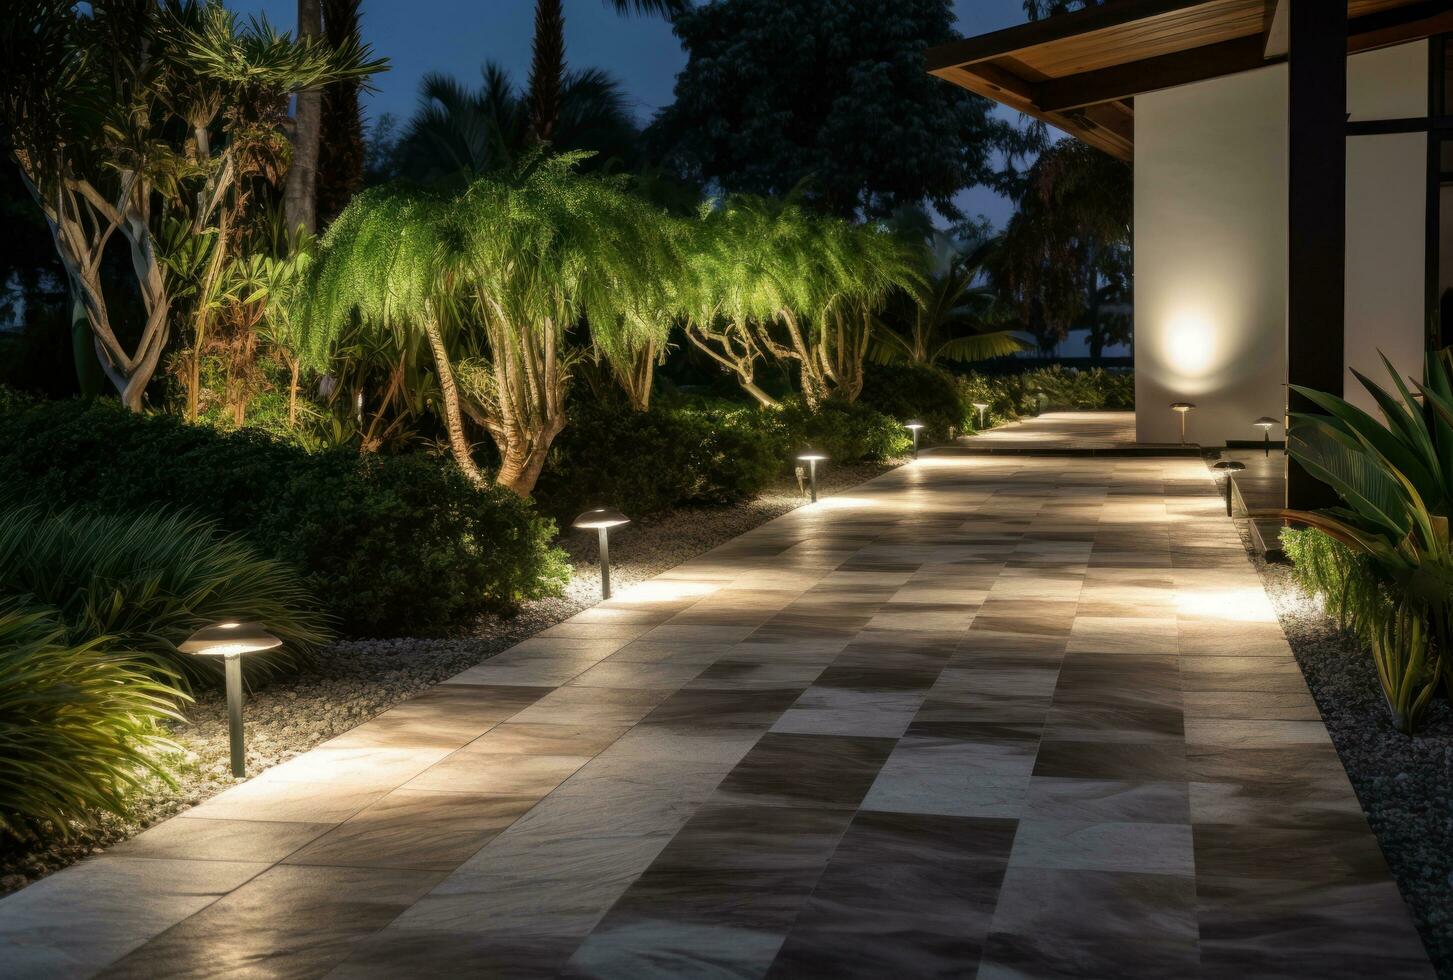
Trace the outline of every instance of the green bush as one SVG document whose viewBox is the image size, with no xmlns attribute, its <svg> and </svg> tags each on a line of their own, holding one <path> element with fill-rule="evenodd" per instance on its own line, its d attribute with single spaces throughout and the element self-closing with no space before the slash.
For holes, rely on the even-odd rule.
<svg viewBox="0 0 1453 980">
<path fill-rule="evenodd" d="M 638 519 L 678 506 L 730 504 L 759 494 L 785 465 L 780 442 L 755 408 L 691 405 L 659 406 L 642 413 L 622 404 L 581 401 L 572 406 L 568 426 L 555 441 L 534 495 L 542 510 L 564 522 L 591 506 L 611 505 Z"/>
<path fill-rule="evenodd" d="M 420 455 L 384 457 L 337 449 L 312 453 L 249 430 L 225 434 L 162 416 L 136 416 L 107 403 L 51 402 L 0 410 L 0 491 L 59 507 L 78 505 L 105 512 L 140 513 L 158 508 L 185 509 L 217 521 L 223 531 L 242 534 L 259 552 L 297 567 L 303 583 L 337 619 L 340 630 L 351 635 L 436 635 L 467 628 L 486 612 L 508 610 L 522 600 L 556 592 L 568 575 L 562 554 L 550 546 L 554 528 L 529 503 L 502 489 L 474 486 L 449 463 Z"/>
<path fill-rule="evenodd" d="M 171 780 L 157 756 L 177 747 L 162 735 L 161 721 L 179 718 L 174 709 L 178 696 L 167 684 L 110 648 L 106 639 L 71 640 L 62 626 L 45 612 L 25 609 L 12 600 L 0 606 L 0 829 L 16 835 L 34 832 L 46 820 L 65 835 L 72 820 L 87 820 L 98 810 L 125 816 L 127 795 L 147 777 Z"/>
<path fill-rule="evenodd" d="M 889 417 L 861 402 L 848 403 L 835 399 L 828 399 L 814 412 L 799 398 L 795 397 L 784 401 L 777 419 L 784 434 L 789 458 L 808 445 L 823 452 L 832 460 L 841 463 L 880 461 L 903 455 L 911 447 L 911 437 L 900 420 Z"/>
<path fill-rule="evenodd" d="M 1077 370 L 1054 366 L 1006 375 L 967 374 L 957 379 L 957 387 L 963 403 L 970 406 L 976 402 L 987 403 L 986 424 L 991 426 L 1050 411 L 1134 410 L 1134 372 L 1107 371 L 1103 369 Z M 977 412 L 972 417 L 973 427 L 977 428 Z"/>
<path fill-rule="evenodd" d="M 950 427 L 958 434 L 973 428 L 976 414 L 953 376 L 937 368 L 904 363 L 882 365 L 870 364 L 866 366 L 865 385 L 859 400 L 885 415 L 901 423 L 916 419 L 926 425 L 920 436 L 926 441 L 942 441 L 948 439 Z"/>
<path fill-rule="evenodd" d="M 1325 609 L 1337 618 L 1339 626 L 1370 642 L 1374 631 L 1388 618 L 1396 604 L 1393 594 L 1379 575 L 1375 564 L 1367 555 L 1355 551 L 1318 530 L 1310 528 L 1283 528 L 1280 535 L 1283 553 L 1292 564 L 1295 579 L 1305 592 L 1322 600 Z"/>
<path fill-rule="evenodd" d="M 80 643 L 107 636 L 163 673 L 196 682 L 220 682 L 222 668 L 215 659 L 181 654 L 176 647 L 199 627 L 229 619 L 261 622 L 285 643 L 280 649 L 249 657 L 246 668 L 253 677 L 295 671 L 331 636 L 327 621 L 290 566 L 262 556 L 240 539 L 220 537 L 210 523 L 178 515 L 120 515 L 66 511 L 47 515 L 35 507 L 0 509 L 0 593 L 28 596 L 27 602 L 53 611 L 69 642 Z"/>
</svg>

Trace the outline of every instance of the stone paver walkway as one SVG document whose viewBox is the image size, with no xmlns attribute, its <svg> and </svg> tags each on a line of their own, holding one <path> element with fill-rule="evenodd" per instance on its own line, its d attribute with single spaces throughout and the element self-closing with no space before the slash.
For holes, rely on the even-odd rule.
<svg viewBox="0 0 1453 980">
<path fill-rule="evenodd" d="M 926 458 L 821 504 L 793 512 L 591 610 L 124 845 L 0 901 L 0 972 L 8 976 L 568 976 L 1391 977 L 1431 975 L 1424 953 L 1286 643 L 1201 460 L 990 458 Z"/>
<path fill-rule="evenodd" d="M 1136 445 L 1136 424 L 1134 411 L 1086 411 L 1082 412 L 1051 412 L 994 427 L 977 434 L 962 437 L 958 442 L 965 446 L 987 446 L 999 449 L 1034 451 L 1105 449 L 1122 449 Z"/>
</svg>

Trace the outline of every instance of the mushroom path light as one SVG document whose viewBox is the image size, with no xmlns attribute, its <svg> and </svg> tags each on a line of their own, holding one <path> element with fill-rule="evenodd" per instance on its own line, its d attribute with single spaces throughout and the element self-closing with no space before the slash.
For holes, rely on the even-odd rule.
<svg viewBox="0 0 1453 980">
<path fill-rule="evenodd" d="M 1214 468 L 1225 475 L 1225 499 L 1226 513 L 1228 517 L 1233 515 L 1232 500 L 1232 481 L 1234 473 L 1245 470 L 1245 465 L 1239 461 L 1229 460 L 1224 460 L 1215 464 Z"/>
<path fill-rule="evenodd" d="M 1271 428 L 1278 424 L 1278 420 L 1268 416 L 1262 416 L 1252 424 L 1263 429 L 1264 437 L 1264 456 L 1269 457 L 1270 444 L 1269 433 Z"/>
<path fill-rule="evenodd" d="M 823 461 L 827 459 L 826 455 L 814 449 L 807 449 L 797 456 L 797 461 L 807 462 L 809 466 L 810 498 L 810 503 L 817 503 L 818 497 L 816 475 L 816 466 L 819 461 Z"/>
<path fill-rule="evenodd" d="M 630 523 L 630 519 L 620 512 L 609 508 L 594 508 L 579 515 L 574 521 L 572 526 L 583 530 L 594 529 L 598 530 L 598 538 L 601 572 L 602 598 L 607 599 L 611 598 L 610 566 L 608 536 L 610 528 Z"/>
<path fill-rule="evenodd" d="M 912 433 L 913 443 L 913 458 L 917 460 L 918 456 L 920 431 L 924 428 L 923 423 L 914 420 L 905 423 L 905 428 L 909 429 Z"/>
<path fill-rule="evenodd" d="M 230 759 L 233 776 L 240 778 L 245 775 L 245 750 L 242 711 L 242 689 L 241 656 L 280 647 L 283 641 L 268 632 L 259 624 L 250 622 L 224 621 L 202 628 L 194 633 L 178 647 L 180 652 L 196 655 L 224 657 L 226 693 L 229 723 Z"/>
<path fill-rule="evenodd" d="M 1186 422 L 1187 415 L 1196 408 L 1195 404 L 1188 402 L 1175 402 L 1170 405 L 1170 409 L 1180 415 L 1180 443 L 1183 447 L 1187 442 Z"/>
</svg>

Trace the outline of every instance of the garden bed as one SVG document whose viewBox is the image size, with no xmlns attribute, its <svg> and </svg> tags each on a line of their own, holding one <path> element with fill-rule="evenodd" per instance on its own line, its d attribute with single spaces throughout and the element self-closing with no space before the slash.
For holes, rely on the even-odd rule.
<svg viewBox="0 0 1453 980">
<path fill-rule="evenodd" d="M 1358 639 L 1343 631 L 1297 583 L 1290 565 L 1267 563 L 1255 556 L 1254 562 L 1344 766 L 1440 977 L 1453 977 L 1453 709 L 1441 694 L 1435 699 L 1418 734 L 1410 738 L 1397 732 L 1390 722 L 1371 656 Z"/>
<path fill-rule="evenodd" d="M 562 597 L 529 602 L 515 618 L 491 618 L 470 636 L 454 639 L 350 640 L 324 648 L 314 669 L 265 687 L 249 699 L 246 709 L 249 772 L 254 775 L 350 729 L 412 695 L 490 657 L 596 603 L 600 592 L 593 535 L 567 532 L 561 544 L 570 555 L 574 574 Z M 137 800 L 134 820 L 103 816 L 95 826 L 66 841 L 38 840 L 0 852 L 0 894 L 11 892 L 215 795 L 238 782 L 230 775 L 225 704 L 219 693 L 202 691 L 187 713 L 192 723 L 172 732 L 184 753 L 175 763 L 176 788 L 155 783 Z M 618 529 L 612 535 L 612 578 L 617 588 L 646 580 L 805 503 L 794 482 L 786 479 L 751 501 L 726 507 L 680 509 L 655 520 Z M 891 469 L 894 464 L 827 466 L 818 481 L 823 494 L 840 492 Z"/>
</svg>

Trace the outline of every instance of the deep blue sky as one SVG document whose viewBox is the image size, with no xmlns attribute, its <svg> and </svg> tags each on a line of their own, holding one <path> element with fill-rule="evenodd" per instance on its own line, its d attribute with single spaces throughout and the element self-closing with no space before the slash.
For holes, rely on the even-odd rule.
<svg viewBox="0 0 1453 980">
<path fill-rule="evenodd" d="M 472 84 L 485 60 L 499 61 L 521 85 L 527 76 L 532 28 L 533 0 L 362 0 L 363 36 L 378 54 L 389 57 L 392 69 L 374 79 L 378 91 L 365 97 L 365 111 L 371 118 L 385 111 L 406 119 L 416 103 L 420 79 L 428 71 L 444 71 Z M 601 67 L 617 77 L 635 104 L 638 116 L 646 122 L 657 108 L 670 103 L 675 75 L 684 65 L 685 56 L 666 22 L 655 18 L 623 17 L 610 12 L 601 0 L 565 0 L 567 58 L 572 67 Z M 954 0 L 959 30 L 968 36 L 1023 22 L 1022 0 Z M 295 27 L 296 0 L 226 0 L 228 6 L 244 14 L 265 14 L 277 27 Z M 999 225 L 1008 216 L 1008 203 L 980 188 L 963 196 L 962 205 L 971 213 L 983 212 Z"/>
</svg>

